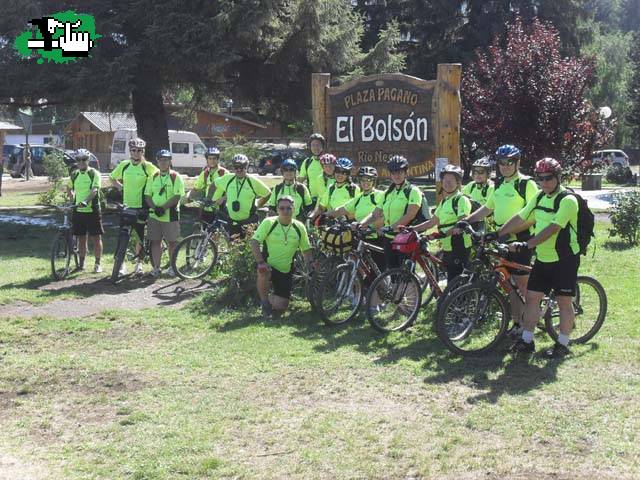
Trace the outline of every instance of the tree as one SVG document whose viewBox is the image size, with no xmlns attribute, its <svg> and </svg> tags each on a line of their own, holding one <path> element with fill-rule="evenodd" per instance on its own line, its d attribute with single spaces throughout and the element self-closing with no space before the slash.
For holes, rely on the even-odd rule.
<svg viewBox="0 0 640 480">
<path fill-rule="evenodd" d="M 621 9 L 621 28 L 625 31 L 640 31 L 640 0 L 622 0 Z"/>
<path fill-rule="evenodd" d="M 132 110 L 138 126 L 138 134 L 147 140 L 150 152 L 169 145 L 163 100 L 165 92 L 191 88 L 194 99 L 223 95 L 240 100 L 245 99 L 285 116 L 303 113 L 310 103 L 309 87 L 311 71 L 327 71 L 345 76 L 365 60 L 358 44 L 362 33 L 362 19 L 354 12 L 348 0 L 324 0 L 320 2 L 301 0 L 233 0 L 176 2 L 172 0 L 85 0 L 76 7 L 95 17 L 97 32 L 102 35 L 88 58 L 69 64 L 37 64 L 32 60 L 19 58 L 10 40 L 28 27 L 28 20 L 71 8 L 71 2 L 62 0 L 7 0 L 0 22 L 0 30 L 5 36 L 0 39 L 0 102 L 33 104 L 43 97 L 51 104 L 93 105 L 97 108 L 112 110 Z M 392 65 L 402 65 L 393 52 L 386 57 Z M 387 45 L 394 44 L 383 38 Z"/>
<path fill-rule="evenodd" d="M 507 26 L 505 36 L 495 38 L 488 49 L 477 52 L 476 60 L 467 69 L 462 82 L 463 110 L 462 125 L 465 141 L 470 144 L 474 142 L 489 153 L 502 143 L 513 143 L 524 151 L 523 167 L 529 170 L 537 159 L 548 156 L 556 158 L 568 169 L 576 166 L 596 148 L 605 144 L 612 133 L 586 97 L 587 89 L 592 85 L 594 77 L 594 63 L 590 59 L 561 57 L 559 32 L 552 26 L 535 20 L 528 26 L 519 18 Z"/>
<path fill-rule="evenodd" d="M 634 34 L 634 40 L 632 43 L 632 49 L 630 53 L 630 58 L 632 63 L 633 69 L 632 77 L 629 83 L 629 96 L 631 105 L 627 114 L 626 123 L 631 127 L 633 142 L 636 146 L 640 146 L 640 30 Z"/>
</svg>

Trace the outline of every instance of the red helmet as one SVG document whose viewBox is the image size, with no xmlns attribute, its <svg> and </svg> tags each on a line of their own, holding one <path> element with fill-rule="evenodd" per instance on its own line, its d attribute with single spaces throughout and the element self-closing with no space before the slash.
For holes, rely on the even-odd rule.
<svg viewBox="0 0 640 480">
<path fill-rule="evenodd" d="M 320 163 L 323 165 L 335 165 L 336 163 L 336 157 L 333 155 L 328 153 L 324 153 L 326 154 L 321 155 L 319 159 Z"/>
<path fill-rule="evenodd" d="M 534 170 L 535 174 L 549 174 L 547 173 L 558 175 L 562 174 L 562 168 L 559 162 L 552 158 L 546 157 L 536 162 L 535 168 Z"/>
</svg>

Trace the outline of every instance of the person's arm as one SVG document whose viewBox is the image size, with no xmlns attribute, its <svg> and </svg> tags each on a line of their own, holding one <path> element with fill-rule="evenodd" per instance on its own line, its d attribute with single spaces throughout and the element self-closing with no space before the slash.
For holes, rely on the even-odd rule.
<svg viewBox="0 0 640 480">
<path fill-rule="evenodd" d="M 376 207 L 371 213 L 360 222 L 360 225 L 364 228 L 368 226 L 372 223 L 378 220 L 383 217 L 383 211 L 381 207 Z"/>
<path fill-rule="evenodd" d="M 123 167 L 122 168 L 123 163 L 121 162 L 113 171 L 110 176 L 110 181 L 111 185 L 117 189 L 117 190 L 122 191 L 123 187 L 122 183 L 123 179 L 122 173 Z"/>
<path fill-rule="evenodd" d="M 400 225 L 408 225 L 415 217 L 420 209 L 420 205 L 409 204 L 407 208 L 407 212 L 396 222 L 389 227 L 395 228 L 394 229 Z"/>
<path fill-rule="evenodd" d="M 479 207 L 474 213 L 463 219 L 469 223 L 473 223 L 478 222 L 482 220 L 493 213 L 493 209 L 490 208 L 486 205 Z"/>
<path fill-rule="evenodd" d="M 144 197 L 147 205 L 150 209 L 154 209 L 156 207 L 150 195 L 145 195 Z"/>
<path fill-rule="evenodd" d="M 257 204 L 259 208 L 263 206 L 268 201 L 271 194 L 271 190 L 260 180 L 256 178 L 249 178 L 248 181 L 255 183 L 254 189 L 258 198 Z"/>
<path fill-rule="evenodd" d="M 337 218 L 342 216 L 346 216 L 349 214 L 348 213 L 344 207 L 340 207 L 337 209 L 330 210 L 326 212 L 326 215 L 331 217 L 333 218 Z"/>
<path fill-rule="evenodd" d="M 419 233 L 430 229 L 439 225 L 439 218 L 434 214 L 431 219 L 428 220 L 420 224 L 414 226 L 413 229 L 417 232 Z"/>
</svg>

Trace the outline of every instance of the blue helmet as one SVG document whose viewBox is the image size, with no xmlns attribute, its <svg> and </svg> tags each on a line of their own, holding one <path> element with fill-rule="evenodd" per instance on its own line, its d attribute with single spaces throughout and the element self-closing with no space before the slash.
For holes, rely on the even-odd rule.
<svg viewBox="0 0 640 480">
<path fill-rule="evenodd" d="M 297 171 L 297 166 L 296 162 L 292 159 L 290 158 L 284 159 L 281 165 L 281 169 L 296 169 Z"/>
<path fill-rule="evenodd" d="M 498 160 L 503 159 L 517 159 L 521 156 L 521 152 L 519 148 L 513 145 L 509 144 L 505 144 L 498 148 L 496 152 L 496 157 L 497 155 Z"/>
<path fill-rule="evenodd" d="M 350 159 L 345 157 L 342 157 L 337 159 L 336 164 L 336 169 L 346 170 L 350 171 L 353 167 L 353 163 Z"/>
<path fill-rule="evenodd" d="M 172 157 L 171 153 L 169 150 L 165 149 L 160 149 L 156 154 L 156 159 L 165 158 L 171 159 Z"/>
<path fill-rule="evenodd" d="M 220 154 L 220 152 L 218 148 L 214 147 L 209 147 L 206 152 L 205 155 L 206 156 L 215 156 L 213 155 L 219 156 Z"/>
</svg>

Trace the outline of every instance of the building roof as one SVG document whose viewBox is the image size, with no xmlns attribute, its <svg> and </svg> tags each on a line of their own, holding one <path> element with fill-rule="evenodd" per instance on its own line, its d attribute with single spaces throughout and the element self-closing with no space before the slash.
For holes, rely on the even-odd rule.
<svg viewBox="0 0 640 480">
<path fill-rule="evenodd" d="M 132 114 L 124 113 L 87 112 L 81 112 L 81 114 L 99 130 L 103 132 L 112 132 L 121 129 L 137 129 L 137 125 L 135 119 Z"/>
<path fill-rule="evenodd" d="M 0 121 L 0 130 L 5 131 L 22 130 L 22 127 L 13 124 L 5 121 Z"/>
<path fill-rule="evenodd" d="M 204 113 L 214 116 L 219 116 L 223 118 L 235 121 L 249 125 L 258 128 L 266 129 L 268 127 L 259 123 L 253 122 L 244 118 L 238 116 L 226 114 L 221 112 L 211 112 L 207 111 Z"/>
</svg>

